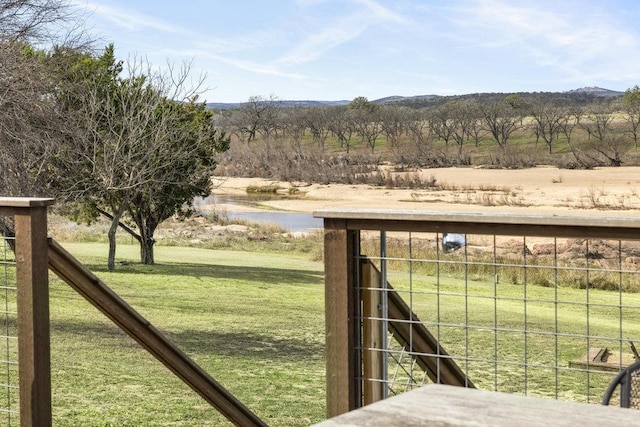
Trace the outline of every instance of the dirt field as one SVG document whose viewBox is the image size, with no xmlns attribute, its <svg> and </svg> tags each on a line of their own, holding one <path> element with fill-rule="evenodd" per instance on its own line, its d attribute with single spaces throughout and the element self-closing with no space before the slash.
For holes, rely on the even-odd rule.
<svg viewBox="0 0 640 427">
<path fill-rule="evenodd" d="M 412 189 L 395 189 L 362 185 L 319 184 L 285 183 L 253 178 L 217 178 L 214 193 L 245 195 L 247 187 L 278 184 L 280 193 L 289 195 L 289 187 L 297 188 L 294 195 L 277 200 L 265 201 L 260 208 L 300 212 L 313 212 L 318 210 L 336 208 L 390 209 L 460 212 L 512 212 L 520 214 L 539 214 L 543 213 L 573 215 L 621 216 L 639 215 L 640 211 L 640 167 L 601 168 L 593 170 L 562 170 L 552 167 L 539 167 L 531 169 L 508 170 L 473 168 L 447 168 L 422 170 L 421 175 L 426 180 L 435 181 L 435 185 L 428 188 Z M 217 206 L 230 211 L 260 209 L 234 205 Z"/>
</svg>

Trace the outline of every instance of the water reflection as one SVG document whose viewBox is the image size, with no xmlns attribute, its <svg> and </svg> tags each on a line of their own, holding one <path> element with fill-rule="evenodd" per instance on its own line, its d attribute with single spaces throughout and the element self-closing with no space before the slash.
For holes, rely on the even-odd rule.
<svg viewBox="0 0 640 427">
<path fill-rule="evenodd" d="M 224 212 L 229 220 L 240 220 L 264 224 L 274 224 L 290 232 L 310 232 L 323 227 L 323 220 L 320 218 L 314 218 L 312 214 L 281 211 L 263 211 L 259 212 Z M 280 197 L 273 195 L 263 195 L 265 194 L 240 196 L 225 194 L 214 194 L 204 198 L 198 198 L 193 202 L 196 207 L 204 205 L 221 205 L 223 204 L 241 206 L 257 206 L 259 202 L 277 199 Z M 203 211 L 204 215 L 208 212 Z"/>
<path fill-rule="evenodd" d="M 221 194 L 213 194 L 205 198 L 200 197 L 196 199 L 196 203 L 201 205 L 203 204 L 208 205 L 229 204 L 233 205 L 254 206 L 259 204 L 259 202 L 273 200 L 277 200 L 283 198 L 274 194 L 264 193 L 256 193 L 254 194 L 239 195 Z"/>
</svg>

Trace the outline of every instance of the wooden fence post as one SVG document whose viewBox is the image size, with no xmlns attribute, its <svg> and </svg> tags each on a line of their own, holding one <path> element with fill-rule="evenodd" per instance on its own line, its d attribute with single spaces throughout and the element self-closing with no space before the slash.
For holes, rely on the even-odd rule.
<svg viewBox="0 0 640 427">
<path fill-rule="evenodd" d="M 357 352 L 360 334 L 359 309 L 359 301 L 357 287 L 357 255 L 359 251 L 359 231 L 347 230 L 346 220 L 337 220 L 326 218 L 324 222 L 325 292 L 326 356 L 327 416 L 330 418 L 362 406 L 360 378 L 361 374 L 360 361 Z"/>
<path fill-rule="evenodd" d="M 50 356 L 50 339 L 48 287 L 47 207 L 54 202 L 50 199 L 29 199 L 25 202 L 30 207 L 17 209 L 14 217 L 16 238 L 15 247 L 16 261 L 18 317 L 17 321 L 18 333 L 20 408 L 20 426 L 52 426 Z"/>
</svg>

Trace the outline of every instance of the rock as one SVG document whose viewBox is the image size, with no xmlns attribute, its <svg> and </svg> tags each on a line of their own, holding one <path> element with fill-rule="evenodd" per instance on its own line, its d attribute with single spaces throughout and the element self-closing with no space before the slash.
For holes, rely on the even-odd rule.
<svg viewBox="0 0 640 427">
<path fill-rule="evenodd" d="M 232 232 L 246 232 L 248 229 L 248 227 L 244 225 L 236 224 L 232 224 L 227 226 L 226 225 L 226 230 Z"/>
<path fill-rule="evenodd" d="M 531 252 L 535 255 L 551 255 L 555 253 L 556 253 L 556 245 L 552 243 L 546 243 L 542 244 L 534 244 L 534 245 Z"/>
</svg>

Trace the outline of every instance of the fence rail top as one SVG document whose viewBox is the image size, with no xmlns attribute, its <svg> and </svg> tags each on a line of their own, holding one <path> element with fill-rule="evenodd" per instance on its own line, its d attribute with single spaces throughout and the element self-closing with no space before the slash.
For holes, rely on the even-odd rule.
<svg viewBox="0 0 640 427">
<path fill-rule="evenodd" d="M 347 219 L 370 220 L 376 221 L 385 220 L 394 220 L 424 222 L 451 222 L 524 224 L 529 225 L 569 225 L 619 227 L 640 227 L 640 216 L 630 217 L 614 217 L 543 214 L 531 214 L 527 215 L 510 213 L 494 213 L 443 211 L 415 210 L 335 208 L 314 211 L 313 216 L 317 218 Z"/>
<path fill-rule="evenodd" d="M 640 215 L 626 217 L 580 216 L 549 214 L 532 214 L 528 215 L 509 213 L 492 213 L 418 210 L 372 209 L 334 208 L 314 211 L 313 216 L 317 218 L 325 218 L 325 227 L 328 220 L 345 220 L 347 229 L 407 230 L 428 229 L 434 231 L 454 231 L 458 229 L 476 228 L 491 230 L 497 234 L 512 232 L 519 227 L 524 227 L 535 234 L 545 235 L 551 231 L 556 232 L 560 229 L 581 229 L 587 233 L 594 232 L 598 235 L 609 232 L 606 230 L 616 230 L 615 234 L 623 238 L 637 238 L 640 234 Z"/>
<path fill-rule="evenodd" d="M 41 207 L 45 207 L 54 204 L 54 198 L 45 198 L 23 197 L 0 197 L 0 207 L 24 208 Z"/>
</svg>

